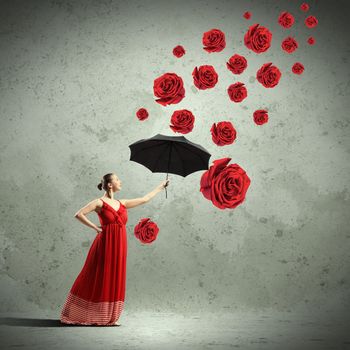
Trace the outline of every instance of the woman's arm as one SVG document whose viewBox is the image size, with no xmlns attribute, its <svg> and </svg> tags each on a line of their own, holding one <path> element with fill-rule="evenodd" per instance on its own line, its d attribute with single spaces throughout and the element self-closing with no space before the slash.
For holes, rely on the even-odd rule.
<svg viewBox="0 0 350 350">
<path fill-rule="evenodd" d="M 155 188 L 155 189 L 144 196 L 145 202 L 146 203 L 148 202 L 160 192 L 164 189 L 160 187 L 160 185 Z"/>
<path fill-rule="evenodd" d="M 127 209 L 135 207 L 146 203 L 149 201 L 160 192 L 167 186 L 168 186 L 169 180 L 170 179 L 163 181 L 162 181 L 160 185 L 158 185 L 155 189 L 144 196 L 139 198 L 131 199 L 123 199 L 124 205 Z"/>
<path fill-rule="evenodd" d="M 99 199 L 95 199 L 82 208 L 75 214 L 75 218 L 76 218 L 80 221 L 87 226 L 92 228 L 96 231 L 99 232 L 103 230 L 89 220 L 86 216 L 89 213 L 93 211 L 97 208 L 99 203 Z"/>
</svg>

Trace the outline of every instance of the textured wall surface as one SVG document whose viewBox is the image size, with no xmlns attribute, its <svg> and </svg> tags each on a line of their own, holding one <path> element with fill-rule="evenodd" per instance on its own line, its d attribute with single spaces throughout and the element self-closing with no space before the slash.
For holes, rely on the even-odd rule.
<svg viewBox="0 0 350 350">
<path fill-rule="evenodd" d="M 125 307 L 129 310 L 166 310 L 182 312 L 201 310 L 219 311 L 268 309 L 283 310 L 304 309 L 345 310 L 349 305 L 349 97 L 349 40 L 347 29 L 346 1 L 309 1 L 310 9 L 307 14 L 300 12 L 300 1 L 80 1 L 12 1 L 1 5 L 0 31 L 1 195 L 0 270 L 1 311 L 60 310 L 69 289 L 82 267 L 88 250 L 97 233 L 73 218 L 75 212 L 92 199 L 102 196 L 96 186 L 103 174 L 115 171 L 123 182 L 123 190 L 114 197 L 121 199 L 137 197 L 152 191 L 167 175 L 151 172 L 139 164 L 129 161 L 129 143 L 158 134 L 176 135 L 168 126 L 172 111 L 182 108 L 190 109 L 196 117 L 194 130 L 184 137 L 201 144 L 212 154 L 211 161 L 227 156 L 245 169 L 251 180 L 245 201 L 235 209 L 219 210 L 199 192 L 200 171 L 184 178 L 172 174 L 167 199 L 163 191 L 145 205 L 129 210 L 127 284 Z M 154 101 L 153 80 L 165 72 L 174 72 L 184 78 L 186 97 L 179 104 L 163 107 Z M 243 45 L 243 35 L 254 22 L 266 26 L 273 32 L 272 46 L 265 54 L 257 55 Z M 212 123 L 229 119 L 238 131 L 235 144 L 219 147 L 212 142 L 209 131 Z M 219 75 L 219 82 L 213 90 L 196 90 L 191 75 L 194 66 L 213 64 Z M 161 228 L 156 242 L 142 246 L 133 235 L 133 228 L 142 217 L 150 217 Z M 265 62 L 273 62 L 282 70 L 280 85 L 268 90 L 255 80 L 256 70 Z M 226 33 L 227 45 L 223 52 L 208 54 L 202 47 L 202 33 L 217 27 Z M 239 78 L 229 72 L 224 64 L 236 52 L 247 57 L 249 67 Z M 240 103 L 230 101 L 226 92 L 227 86 L 238 80 L 246 83 L 249 97 Z M 293 12 L 296 24 L 287 31 L 278 25 L 277 18 L 282 10 Z M 299 48 L 290 55 L 281 50 L 280 43 L 289 34 L 299 40 Z M 268 108 L 269 122 L 259 127 L 253 122 L 252 112 L 260 108 Z M 302 22 L 308 14 L 314 14 L 320 22 L 314 30 L 306 28 Z M 134 115 L 139 107 L 146 107 L 151 115 L 147 120 L 140 122 Z M 299 76 L 291 73 L 291 67 L 297 60 L 304 64 L 305 72 Z M 172 50 L 179 43 L 188 51 L 182 58 L 173 57 Z M 310 47 L 305 41 L 312 34 L 317 43 Z M 248 21 L 241 16 L 247 10 L 252 12 L 252 19 Z M 90 214 L 89 218 L 97 223 L 97 215 Z"/>
</svg>

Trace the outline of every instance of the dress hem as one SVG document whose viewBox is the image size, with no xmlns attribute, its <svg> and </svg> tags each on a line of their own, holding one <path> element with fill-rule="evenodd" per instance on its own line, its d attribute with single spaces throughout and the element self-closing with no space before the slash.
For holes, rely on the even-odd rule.
<svg viewBox="0 0 350 350">
<path fill-rule="evenodd" d="M 75 295 L 70 291 L 61 312 L 60 319 L 61 323 L 79 325 L 87 325 L 110 326 L 116 326 L 115 324 L 118 320 L 124 308 L 124 300 L 109 302 L 106 301 L 96 302 L 89 301 Z"/>
</svg>

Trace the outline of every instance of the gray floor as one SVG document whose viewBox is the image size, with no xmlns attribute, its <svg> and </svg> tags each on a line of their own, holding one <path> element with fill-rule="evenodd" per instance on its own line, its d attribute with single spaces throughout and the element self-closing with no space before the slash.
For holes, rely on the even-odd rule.
<svg viewBox="0 0 350 350">
<path fill-rule="evenodd" d="M 274 350 L 305 349 L 309 350 L 318 349 L 350 349 L 350 335 L 345 335 L 350 329 L 349 320 L 342 320 L 335 315 L 320 316 L 315 314 L 275 313 L 259 313 L 204 314 L 182 315 L 144 312 L 136 314 L 125 310 L 119 320 L 122 325 L 118 327 L 62 326 L 59 321 L 56 313 L 46 313 L 42 315 L 24 314 L 0 314 L 0 325 L 1 349 L 95 349 L 192 349 L 223 349 L 263 349 Z"/>
</svg>

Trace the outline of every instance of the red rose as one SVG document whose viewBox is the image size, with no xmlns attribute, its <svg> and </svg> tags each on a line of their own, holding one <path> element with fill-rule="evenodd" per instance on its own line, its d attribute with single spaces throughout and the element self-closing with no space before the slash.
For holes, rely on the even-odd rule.
<svg viewBox="0 0 350 350">
<path fill-rule="evenodd" d="M 185 53 L 185 48 L 184 50 L 183 46 L 180 45 L 176 46 L 173 50 L 173 55 L 179 58 L 180 57 L 182 57 Z"/>
<path fill-rule="evenodd" d="M 176 104 L 180 102 L 185 96 L 185 90 L 183 86 L 183 81 L 181 77 L 174 73 L 166 73 L 154 80 L 153 90 L 155 96 L 159 97 L 156 102 L 164 106 L 168 104 Z"/>
<path fill-rule="evenodd" d="M 135 237 L 141 241 L 143 243 L 148 244 L 154 241 L 157 237 L 157 235 L 159 231 L 159 229 L 156 223 L 152 222 L 149 218 L 144 218 L 139 221 L 139 222 L 134 228 L 134 233 Z"/>
<path fill-rule="evenodd" d="M 315 40 L 314 37 L 309 37 L 307 41 L 309 43 L 307 44 L 314 45 L 315 44 Z"/>
<path fill-rule="evenodd" d="M 231 100 L 235 102 L 240 102 L 247 97 L 247 90 L 243 83 L 239 82 L 232 84 L 228 87 L 228 94 Z"/>
<path fill-rule="evenodd" d="M 200 183 L 200 190 L 205 198 L 212 201 L 215 206 L 221 209 L 229 208 L 232 209 L 236 207 L 244 201 L 246 193 L 250 185 L 250 179 L 242 168 L 237 164 L 226 165 L 232 158 L 223 158 L 213 161 L 214 164 L 202 175 Z"/>
<path fill-rule="evenodd" d="M 302 3 L 300 7 L 301 10 L 305 12 L 307 12 L 309 9 L 309 5 L 306 3 Z"/>
<path fill-rule="evenodd" d="M 197 88 L 202 90 L 212 88 L 215 86 L 218 81 L 218 75 L 215 70 L 213 66 L 209 65 L 203 65 L 198 68 L 196 67 L 195 67 L 192 73 L 194 84 Z"/>
<path fill-rule="evenodd" d="M 170 127 L 174 132 L 178 132 L 184 134 L 188 133 L 192 130 L 194 126 L 194 122 L 195 118 L 193 114 L 189 110 L 183 109 L 182 110 L 178 110 L 173 112 L 171 119 L 171 123 L 174 125 L 170 125 Z"/>
<path fill-rule="evenodd" d="M 268 121 L 268 114 L 266 110 L 260 109 L 258 110 L 257 110 L 253 113 L 253 117 L 254 121 L 257 125 L 261 125 L 267 123 Z"/>
<path fill-rule="evenodd" d="M 286 11 L 281 13 L 278 19 L 278 23 L 283 27 L 285 28 L 289 28 L 293 25 L 295 20 L 292 14 Z"/>
<path fill-rule="evenodd" d="M 305 20 L 305 25 L 309 28 L 313 28 L 317 26 L 318 22 L 317 18 L 314 16 L 308 16 Z"/>
<path fill-rule="evenodd" d="M 210 53 L 215 52 L 219 52 L 223 50 L 226 46 L 225 35 L 221 30 L 217 29 L 211 29 L 203 34 L 202 41 L 203 45 L 204 45 L 203 49 Z"/>
<path fill-rule="evenodd" d="M 263 65 L 257 72 L 256 79 L 266 88 L 271 88 L 277 85 L 278 84 L 282 74 L 280 70 L 270 62 L 270 63 L 263 64 Z"/>
<path fill-rule="evenodd" d="M 243 16 L 245 19 L 250 19 L 251 17 L 251 13 L 248 11 L 244 13 Z"/>
<path fill-rule="evenodd" d="M 141 121 L 142 121 L 148 118 L 148 111 L 144 108 L 140 108 L 136 113 L 137 118 Z"/>
<path fill-rule="evenodd" d="M 216 145 L 221 146 L 232 144 L 235 141 L 236 137 L 236 131 L 234 127 L 230 121 L 222 121 L 217 123 L 217 125 L 214 123 L 210 129 L 213 141 Z"/>
<path fill-rule="evenodd" d="M 267 51 L 271 45 L 272 35 L 272 34 L 267 28 L 263 27 L 264 26 L 259 27 L 259 24 L 255 24 L 251 26 L 250 26 L 247 32 L 244 37 L 244 43 L 247 48 L 257 53 L 261 53 Z"/>
<path fill-rule="evenodd" d="M 230 56 L 229 62 L 226 62 L 227 68 L 234 74 L 241 74 L 247 67 L 247 62 L 246 58 L 240 55 L 236 54 L 231 57 Z"/>
<path fill-rule="evenodd" d="M 292 67 L 292 71 L 294 74 L 298 74 L 298 75 L 302 74 L 304 70 L 304 66 L 300 62 L 296 62 Z"/>
<path fill-rule="evenodd" d="M 283 40 L 281 45 L 282 49 L 288 53 L 292 53 L 293 52 L 298 48 L 298 44 L 296 40 L 292 37 L 291 38 L 290 36 Z"/>
</svg>

